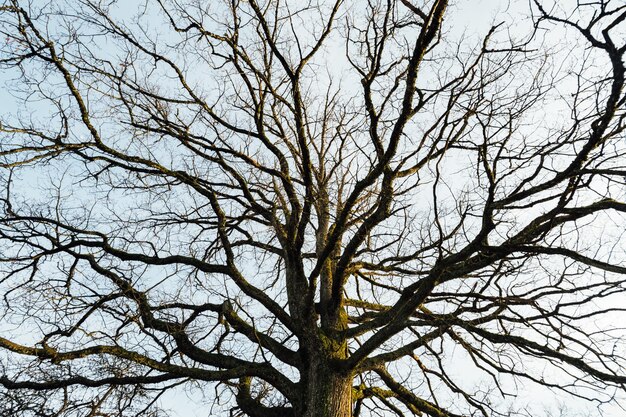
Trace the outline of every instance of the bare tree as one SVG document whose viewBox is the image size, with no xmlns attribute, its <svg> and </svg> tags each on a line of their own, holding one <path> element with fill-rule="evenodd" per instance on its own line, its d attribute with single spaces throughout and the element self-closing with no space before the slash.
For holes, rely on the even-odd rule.
<svg viewBox="0 0 626 417">
<path fill-rule="evenodd" d="M 156 0 L 143 3 L 98 0 L 34 1 L 3 0 L 0 4 L 1 64 L 7 88 L 0 135 L 2 196 L 0 230 L 2 313 L 2 383 L 7 415 L 64 416 L 160 415 L 158 400 L 166 391 L 182 387 L 207 396 L 207 413 L 257 417 L 419 415 L 432 417 L 522 415 L 527 404 L 515 404 L 516 386 L 534 386 L 598 403 L 613 401 L 626 384 L 623 320 L 626 273 L 623 232 L 626 167 L 624 69 L 626 5 L 618 1 L 533 3 L 513 27 L 498 23 L 477 37 L 455 32 L 455 6 L 444 0 L 293 1 L 265 0 Z"/>
</svg>

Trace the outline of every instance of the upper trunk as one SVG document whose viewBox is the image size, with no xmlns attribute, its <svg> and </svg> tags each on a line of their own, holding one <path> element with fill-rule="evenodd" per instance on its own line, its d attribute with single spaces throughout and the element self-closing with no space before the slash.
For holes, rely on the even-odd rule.
<svg viewBox="0 0 626 417">
<path fill-rule="evenodd" d="M 348 358 L 348 345 L 343 333 L 347 327 L 347 315 L 344 307 L 340 304 L 336 307 L 322 304 L 320 327 L 317 332 L 313 346 L 309 347 L 309 365 L 307 370 L 306 405 L 305 417 L 352 417 L 352 375 L 335 368 L 333 362 Z"/>
<path fill-rule="evenodd" d="M 324 358 L 314 357 L 313 361 L 310 365 L 307 377 L 306 398 L 304 417 L 352 417 L 352 376 L 344 374 L 333 368 L 329 357 Z"/>
<path fill-rule="evenodd" d="M 339 253 L 339 243 L 324 261 L 319 273 L 319 317 L 310 317 L 310 326 L 303 350 L 306 356 L 306 367 L 303 371 L 303 402 L 300 406 L 300 415 L 307 417 L 352 417 L 352 376 L 333 368 L 333 362 L 347 358 L 348 354 L 347 340 L 342 334 L 347 328 L 347 315 L 340 299 L 333 299 L 332 290 L 334 277 L 335 260 Z M 330 207 L 328 193 L 323 178 L 318 178 L 318 192 L 314 206 L 317 213 L 318 223 L 316 233 L 316 254 L 321 257 L 327 245 L 330 221 Z"/>
<path fill-rule="evenodd" d="M 342 305 L 334 314 L 326 312 L 326 320 L 322 320 L 321 327 L 315 334 L 306 350 L 308 354 L 308 365 L 306 372 L 305 402 L 303 416 L 308 417 L 352 417 L 352 375 L 336 368 L 332 365 L 336 361 L 346 359 L 348 355 L 348 346 L 347 341 L 343 335 L 343 331 L 347 328 L 347 315 Z"/>
</svg>

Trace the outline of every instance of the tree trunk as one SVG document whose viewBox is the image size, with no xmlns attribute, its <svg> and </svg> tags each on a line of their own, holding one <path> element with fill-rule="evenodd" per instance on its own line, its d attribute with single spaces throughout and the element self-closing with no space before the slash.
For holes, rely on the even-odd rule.
<svg viewBox="0 0 626 417">
<path fill-rule="evenodd" d="M 304 417 L 352 417 L 352 377 L 341 374 L 332 368 L 328 362 L 322 359 L 312 364 L 309 370 L 307 392 L 306 391 L 307 404 Z"/>
</svg>

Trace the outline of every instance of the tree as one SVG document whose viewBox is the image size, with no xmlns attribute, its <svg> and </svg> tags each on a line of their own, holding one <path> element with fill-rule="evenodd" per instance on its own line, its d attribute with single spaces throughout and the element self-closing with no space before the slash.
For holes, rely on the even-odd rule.
<svg viewBox="0 0 626 417">
<path fill-rule="evenodd" d="M 525 405 L 514 402 L 515 387 L 532 385 L 596 402 L 611 402 L 626 385 L 623 332 L 615 328 L 623 312 L 626 269 L 621 229 L 626 211 L 624 198 L 626 5 L 612 1 L 531 3 L 528 18 L 516 16 L 515 27 L 497 23 L 478 37 L 458 33 L 454 7 L 445 0 L 291 1 L 265 0 L 228 1 L 160 0 L 134 4 L 131 16 L 128 1 L 81 0 L 50 2 L 4 0 L 0 8 L 2 43 L 0 59 L 12 109 L 3 110 L 0 141 L 3 189 L 0 240 L 2 308 L 2 383 L 6 412 L 12 415 L 158 415 L 157 398 L 180 385 L 204 393 L 214 404 L 211 413 L 265 417 L 278 416 L 337 417 L 378 415 L 471 416 L 522 415 Z"/>
</svg>

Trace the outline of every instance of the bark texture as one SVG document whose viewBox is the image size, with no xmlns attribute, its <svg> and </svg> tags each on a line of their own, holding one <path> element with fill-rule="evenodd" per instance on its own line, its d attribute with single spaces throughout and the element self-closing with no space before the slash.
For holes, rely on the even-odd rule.
<svg viewBox="0 0 626 417">
<path fill-rule="evenodd" d="M 321 362 L 312 366 L 309 375 L 309 384 L 307 388 L 307 408 L 303 417 L 352 417 L 352 379 L 350 376 L 342 375 L 334 369 L 327 363 Z"/>
</svg>

